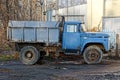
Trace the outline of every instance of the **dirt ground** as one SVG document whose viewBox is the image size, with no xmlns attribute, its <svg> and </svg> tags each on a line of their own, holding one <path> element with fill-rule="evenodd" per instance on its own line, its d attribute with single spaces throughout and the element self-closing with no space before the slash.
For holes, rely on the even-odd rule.
<svg viewBox="0 0 120 80">
<path fill-rule="evenodd" d="M 51 61 L 45 60 L 43 64 L 42 65 L 38 64 L 34 65 L 24 65 L 18 60 L 19 61 L 14 60 L 8 61 L 0 61 L 0 80 L 120 80 L 120 60 L 116 60 L 110 59 L 108 60 L 104 59 L 101 64 L 93 65 L 88 65 L 84 63 L 81 62 L 81 59 L 80 61 L 76 60 L 72 61 L 61 61 L 57 64 L 53 61 Z"/>
</svg>

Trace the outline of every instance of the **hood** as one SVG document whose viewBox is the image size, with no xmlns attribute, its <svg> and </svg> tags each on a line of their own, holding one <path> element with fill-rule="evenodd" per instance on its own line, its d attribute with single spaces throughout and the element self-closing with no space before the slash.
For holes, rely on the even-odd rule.
<svg viewBox="0 0 120 80">
<path fill-rule="evenodd" d="M 108 38 L 109 36 L 109 35 L 102 32 L 86 32 L 86 34 L 85 32 L 83 36 L 95 38 Z"/>
</svg>

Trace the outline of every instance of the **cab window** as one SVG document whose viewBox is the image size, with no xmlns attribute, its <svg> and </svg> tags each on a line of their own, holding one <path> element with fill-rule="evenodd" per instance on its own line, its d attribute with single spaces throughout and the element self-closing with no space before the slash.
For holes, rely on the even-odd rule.
<svg viewBox="0 0 120 80">
<path fill-rule="evenodd" d="M 77 25 L 67 25 L 67 32 L 77 32 Z"/>
</svg>

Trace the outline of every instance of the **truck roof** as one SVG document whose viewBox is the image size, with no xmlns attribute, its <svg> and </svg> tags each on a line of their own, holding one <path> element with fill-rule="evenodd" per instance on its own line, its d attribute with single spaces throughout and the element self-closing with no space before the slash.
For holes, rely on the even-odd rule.
<svg viewBox="0 0 120 80">
<path fill-rule="evenodd" d="M 64 23 L 70 24 L 68 23 L 77 24 L 81 24 L 81 22 L 77 21 L 67 21 Z"/>
</svg>

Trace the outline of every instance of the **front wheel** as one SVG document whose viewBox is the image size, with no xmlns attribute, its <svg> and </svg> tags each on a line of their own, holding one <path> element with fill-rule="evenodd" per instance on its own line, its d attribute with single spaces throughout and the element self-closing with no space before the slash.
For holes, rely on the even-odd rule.
<svg viewBox="0 0 120 80">
<path fill-rule="evenodd" d="M 83 54 L 84 59 L 87 64 L 97 64 L 101 62 L 102 61 L 103 53 L 101 49 L 99 47 L 95 46 L 90 46 L 86 48 Z"/>
<path fill-rule="evenodd" d="M 31 46 L 26 46 L 22 48 L 20 54 L 20 59 L 23 64 L 32 65 L 36 63 L 39 59 L 40 57 L 40 53 L 39 52 L 35 47 Z"/>
</svg>

